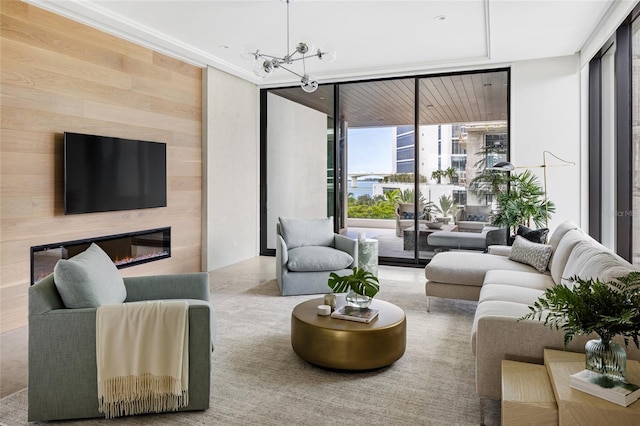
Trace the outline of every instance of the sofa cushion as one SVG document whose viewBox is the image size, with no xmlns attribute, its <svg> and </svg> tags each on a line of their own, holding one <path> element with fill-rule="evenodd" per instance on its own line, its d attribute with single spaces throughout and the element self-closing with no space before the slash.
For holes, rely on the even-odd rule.
<svg viewBox="0 0 640 426">
<path fill-rule="evenodd" d="M 546 271 L 552 253 L 552 249 L 550 245 L 534 243 L 521 236 L 517 235 L 513 244 L 512 249 L 509 255 L 509 259 L 518 262 L 527 264 L 532 266 L 541 273 Z"/>
<path fill-rule="evenodd" d="M 523 225 L 519 225 L 516 234 L 521 236 L 530 241 L 541 244 L 546 244 L 549 230 L 548 228 L 532 229 Z"/>
<path fill-rule="evenodd" d="M 509 271 L 505 270 L 493 270 L 487 272 L 484 282 L 483 287 L 489 284 L 494 284 L 507 285 L 515 287 L 521 287 L 539 290 L 543 291 L 555 285 L 555 283 L 550 275 L 545 273 L 543 274 L 537 272 Z"/>
<path fill-rule="evenodd" d="M 554 231 L 549 239 L 548 244 L 552 246 L 554 252 L 560 241 L 568 231 L 580 228 L 577 225 L 571 221 L 565 221 L 560 224 Z"/>
<path fill-rule="evenodd" d="M 288 249 L 291 249 L 304 246 L 318 246 L 333 247 L 334 241 L 333 216 L 328 218 L 308 219 L 301 219 L 279 218 L 281 229 L 281 234 Z"/>
<path fill-rule="evenodd" d="M 97 245 L 92 243 L 88 249 L 68 259 L 62 259 L 57 262 L 54 268 L 54 283 L 66 308 L 95 308 L 105 304 L 113 304 L 122 303 L 126 298 L 126 289 L 122 278 L 114 263 L 104 251 Z"/>
<path fill-rule="evenodd" d="M 487 271 L 496 270 L 510 270 L 530 272 L 535 272 L 535 269 L 531 266 L 511 261 L 505 256 L 465 252 L 443 252 L 435 255 L 425 268 L 425 275 L 428 280 L 436 282 L 456 284 L 482 286 Z"/>
<path fill-rule="evenodd" d="M 544 290 L 508 284 L 489 284 L 485 283 L 480 291 L 479 302 L 492 301 L 502 301 L 526 304 L 528 306 L 533 304 L 538 298 L 544 294 Z"/>
<path fill-rule="evenodd" d="M 308 272 L 331 271 L 348 268 L 353 262 L 353 257 L 347 253 L 330 247 L 316 246 L 303 246 L 288 251 L 288 259 L 287 266 L 289 270 L 295 272 Z"/>
<path fill-rule="evenodd" d="M 633 271 L 639 270 L 616 254 L 608 250 L 594 240 L 590 239 L 579 242 L 572 251 L 563 274 L 562 279 L 567 279 L 577 275 L 581 278 L 586 279 L 592 278 L 604 281 L 611 281 L 619 277 L 624 276 Z M 570 283 L 565 282 L 566 284 L 571 285 Z"/>
<path fill-rule="evenodd" d="M 548 268 L 555 283 L 560 283 L 562 279 L 567 262 L 572 251 L 578 242 L 588 240 L 590 237 L 585 234 L 579 229 L 572 229 L 565 233 L 556 246 L 550 259 Z"/>
<path fill-rule="evenodd" d="M 476 336 L 478 321 L 483 318 L 491 317 L 512 318 L 514 322 L 518 319 L 530 312 L 528 304 L 519 303 L 507 301 L 495 301 L 489 300 L 478 304 L 474 318 L 471 333 L 471 343 L 473 355 L 476 355 L 477 336 Z M 509 335 L 504 335 L 505 340 L 509 338 Z"/>
</svg>

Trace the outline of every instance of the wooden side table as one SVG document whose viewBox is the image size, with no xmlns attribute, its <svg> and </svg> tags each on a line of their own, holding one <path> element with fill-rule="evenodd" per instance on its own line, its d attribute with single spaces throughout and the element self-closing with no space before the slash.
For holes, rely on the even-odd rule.
<svg viewBox="0 0 640 426">
<path fill-rule="evenodd" d="M 566 425 L 596 426 L 605 425 L 640 425 L 640 401 L 636 401 L 627 407 L 622 406 L 569 387 L 570 375 L 585 369 L 585 354 L 546 349 L 544 349 L 544 361 L 554 392 L 558 407 L 559 425 Z M 633 383 L 640 384 L 640 363 L 633 360 L 627 360 L 627 380 Z"/>
<path fill-rule="evenodd" d="M 541 365 L 507 360 L 502 360 L 502 425 L 558 425 L 558 411 L 552 387 L 545 366 Z"/>
</svg>

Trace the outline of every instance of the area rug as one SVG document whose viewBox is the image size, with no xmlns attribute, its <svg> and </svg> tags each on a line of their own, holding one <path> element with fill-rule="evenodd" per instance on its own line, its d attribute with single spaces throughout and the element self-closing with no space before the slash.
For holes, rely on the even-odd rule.
<svg viewBox="0 0 640 426">
<path fill-rule="evenodd" d="M 317 296 L 280 297 L 276 281 L 236 277 L 230 285 L 212 275 L 212 299 L 218 323 L 211 379 L 211 407 L 205 411 L 140 416 L 110 420 L 98 419 L 54 423 L 58 425 L 313 425 L 363 424 L 376 425 L 477 425 L 480 421 L 480 402 L 475 392 L 474 377 L 474 359 L 470 347 L 470 332 L 476 304 L 472 302 L 436 299 L 432 301 L 430 313 L 426 312 L 427 302 L 423 283 L 382 280 L 378 298 L 394 303 L 405 311 L 407 319 L 407 347 L 404 356 L 392 365 L 375 371 L 352 373 L 330 371 L 313 366 L 302 360 L 292 350 L 290 340 L 290 314 L 296 304 Z M 10 426 L 30 424 L 26 421 L 27 393 L 25 389 L 0 400 L 0 424 Z M 500 424 L 499 403 L 491 402 L 487 405 L 486 424 Z"/>
</svg>

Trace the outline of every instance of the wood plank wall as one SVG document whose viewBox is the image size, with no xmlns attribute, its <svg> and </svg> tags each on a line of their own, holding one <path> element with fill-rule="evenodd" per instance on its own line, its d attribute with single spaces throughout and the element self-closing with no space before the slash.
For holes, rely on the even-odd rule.
<svg viewBox="0 0 640 426">
<path fill-rule="evenodd" d="M 1 193 L 0 252 L 0 332 L 27 325 L 27 293 L 30 277 L 30 246 L 167 226 L 172 226 L 172 258 L 120 270 L 123 275 L 145 275 L 201 271 L 201 188 L 202 70 L 198 68 L 44 10 L 13 0 L 1 0 L 0 73 L 1 81 L 0 188 Z M 168 207 L 162 208 L 64 216 L 63 210 L 63 135 L 66 131 L 163 142 L 167 143 L 168 165 Z"/>
</svg>

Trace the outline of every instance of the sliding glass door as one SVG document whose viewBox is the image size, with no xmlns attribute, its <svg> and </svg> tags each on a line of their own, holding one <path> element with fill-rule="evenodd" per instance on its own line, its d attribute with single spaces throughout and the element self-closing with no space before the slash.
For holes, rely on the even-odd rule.
<svg viewBox="0 0 640 426">
<path fill-rule="evenodd" d="M 354 238 L 361 234 L 378 240 L 379 261 L 383 264 L 425 264 L 440 248 L 428 245 L 428 237 L 434 230 L 428 227 L 428 222 L 440 222 L 444 232 L 457 232 L 456 223 L 466 206 L 487 210 L 483 219 L 488 222 L 493 200 L 490 185 L 482 181 L 486 168 L 508 157 L 508 117 L 509 69 L 343 83 L 322 86 L 314 93 L 306 93 L 297 88 L 263 90 L 262 137 L 262 225 L 261 254 L 273 254 L 275 227 L 278 216 L 299 217 L 335 216 L 337 231 Z"/>
</svg>

